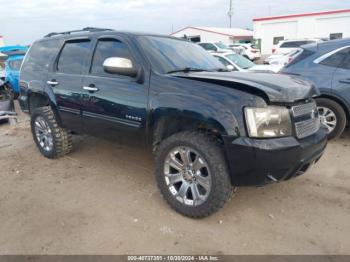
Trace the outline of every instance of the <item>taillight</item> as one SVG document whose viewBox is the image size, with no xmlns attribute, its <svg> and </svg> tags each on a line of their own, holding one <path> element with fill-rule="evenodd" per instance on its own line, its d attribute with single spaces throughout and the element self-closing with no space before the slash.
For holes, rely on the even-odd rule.
<svg viewBox="0 0 350 262">
<path fill-rule="evenodd" d="M 276 51 L 276 49 L 274 47 L 272 50 L 272 53 L 275 53 Z"/>
<path fill-rule="evenodd" d="M 251 52 L 253 53 L 257 53 L 259 51 L 255 49 L 252 49 Z"/>
</svg>

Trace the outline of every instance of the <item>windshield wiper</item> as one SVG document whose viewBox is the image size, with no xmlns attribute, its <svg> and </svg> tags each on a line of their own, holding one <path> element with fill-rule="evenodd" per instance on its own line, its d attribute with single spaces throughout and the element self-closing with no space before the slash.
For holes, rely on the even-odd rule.
<svg viewBox="0 0 350 262">
<path fill-rule="evenodd" d="M 201 72 L 206 71 L 208 70 L 198 68 L 184 67 L 186 68 L 182 68 L 169 71 L 165 74 L 168 74 L 180 72 L 188 73 L 189 72 Z"/>
</svg>

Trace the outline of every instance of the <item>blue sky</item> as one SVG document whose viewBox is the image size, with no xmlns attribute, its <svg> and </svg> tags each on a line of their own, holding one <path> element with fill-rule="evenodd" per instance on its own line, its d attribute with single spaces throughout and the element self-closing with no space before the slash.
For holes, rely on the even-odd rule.
<svg viewBox="0 0 350 262">
<path fill-rule="evenodd" d="M 229 21 L 227 15 L 230 0 L 98 0 L 0 0 L 0 6 L 2 6 L 2 12 L 0 28 L 0 34 L 4 36 L 6 44 L 29 44 L 36 39 L 50 32 L 70 30 L 88 26 L 114 28 L 122 30 L 141 31 L 168 34 L 188 25 L 199 26 L 228 27 Z M 350 0 L 233 0 L 234 8 L 233 27 L 252 28 L 252 18 L 272 15 L 281 15 L 305 12 L 313 12 L 340 9 L 350 9 Z"/>
</svg>

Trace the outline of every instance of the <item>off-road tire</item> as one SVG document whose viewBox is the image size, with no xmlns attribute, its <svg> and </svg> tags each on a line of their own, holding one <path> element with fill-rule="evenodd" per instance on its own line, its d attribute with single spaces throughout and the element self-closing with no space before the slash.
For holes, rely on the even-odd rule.
<svg viewBox="0 0 350 262">
<path fill-rule="evenodd" d="M 347 119 L 346 114 L 344 110 L 340 104 L 333 100 L 325 98 L 318 98 L 317 100 L 316 98 L 317 105 L 323 107 L 328 108 L 332 111 L 333 111 L 336 116 L 337 120 L 337 122 L 336 126 L 333 131 L 328 134 L 328 138 L 329 140 L 338 138 L 343 132 L 346 126 Z"/>
<path fill-rule="evenodd" d="M 161 193 L 170 206 L 175 210 L 183 215 L 193 218 L 202 218 L 210 215 L 215 212 L 223 206 L 231 196 L 233 192 L 229 173 L 226 160 L 222 149 L 218 142 L 205 134 L 194 132 L 189 132 L 185 132 L 177 133 L 162 141 L 156 152 L 155 161 L 156 170 L 155 171 L 156 180 Z M 184 146 L 192 148 L 198 152 L 204 158 L 208 165 L 210 170 L 212 181 L 211 189 L 208 197 L 205 202 L 197 206 L 188 206 L 178 201 L 171 193 L 165 181 L 164 168 L 164 164 L 166 157 L 171 150 L 180 146 Z"/>
<path fill-rule="evenodd" d="M 72 149 L 72 137 L 71 132 L 59 126 L 56 120 L 55 115 L 50 106 L 45 106 L 47 107 L 42 107 L 34 109 L 31 115 L 31 129 L 34 140 L 41 154 L 48 158 L 52 159 L 61 157 L 69 153 Z M 39 116 L 44 118 L 48 124 L 53 134 L 53 147 L 51 151 L 46 151 L 41 147 L 35 134 L 34 125 L 35 119 Z"/>
</svg>

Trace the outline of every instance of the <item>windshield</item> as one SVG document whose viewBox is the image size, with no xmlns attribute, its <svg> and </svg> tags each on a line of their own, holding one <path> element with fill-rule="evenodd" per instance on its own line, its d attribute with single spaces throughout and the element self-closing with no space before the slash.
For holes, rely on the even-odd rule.
<svg viewBox="0 0 350 262">
<path fill-rule="evenodd" d="M 248 69 L 254 66 L 255 64 L 248 59 L 238 54 L 230 54 L 226 55 L 226 59 L 227 58 L 234 63 L 239 67 L 243 69 Z"/>
<path fill-rule="evenodd" d="M 216 60 L 213 56 L 198 45 L 190 42 L 166 37 L 148 36 L 140 36 L 139 40 L 142 47 L 150 61 L 154 70 L 163 74 L 173 71 L 180 70 L 187 68 L 206 71 L 223 70 L 225 69 L 221 63 Z"/>
<path fill-rule="evenodd" d="M 217 45 L 219 48 L 224 49 L 229 49 L 224 43 L 220 42 L 214 44 Z"/>
</svg>

